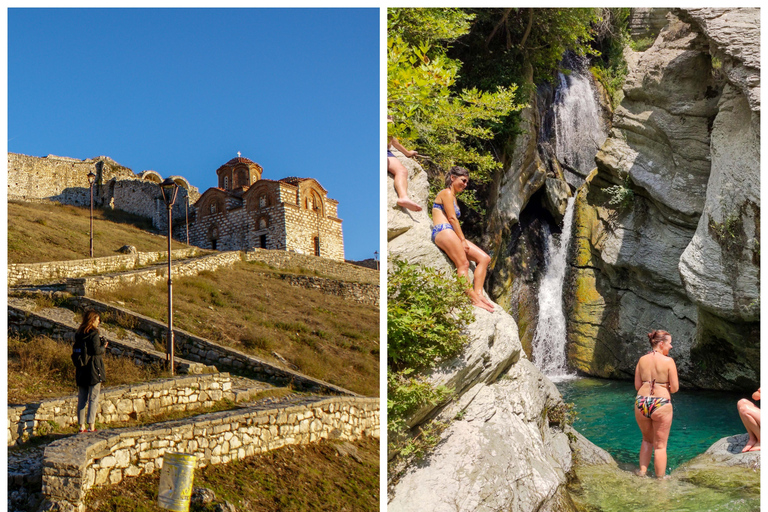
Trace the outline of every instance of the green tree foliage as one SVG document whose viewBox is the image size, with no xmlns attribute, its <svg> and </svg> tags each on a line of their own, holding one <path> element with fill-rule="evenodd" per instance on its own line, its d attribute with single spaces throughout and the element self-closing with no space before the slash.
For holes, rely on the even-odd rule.
<svg viewBox="0 0 768 512">
<path fill-rule="evenodd" d="M 415 266 L 396 259 L 389 274 L 387 291 L 388 395 L 387 407 L 390 448 L 404 454 L 423 452 L 427 445 L 436 440 L 436 435 L 422 436 L 416 440 L 409 439 L 406 423 L 408 416 L 425 404 L 436 404 L 449 397 L 453 391 L 443 386 L 435 387 L 424 377 L 424 372 L 457 355 L 468 342 L 464 329 L 474 318 L 470 300 L 464 289 L 468 287 L 454 274 L 447 276 L 434 269 Z"/>
<path fill-rule="evenodd" d="M 411 145 L 431 158 L 425 165 L 435 188 L 441 188 L 441 176 L 454 165 L 462 165 L 472 170 L 472 181 L 479 183 L 487 182 L 500 164 L 484 147 L 482 142 L 495 137 L 495 128 L 511 113 L 524 107 L 513 102 L 516 86 L 512 84 L 492 90 L 480 90 L 476 87 L 456 88 L 455 84 L 462 65 L 461 61 L 446 56 L 450 43 L 468 32 L 472 16 L 459 9 L 398 9 L 388 10 L 388 112 L 396 120 L 389 134 L 395 136 L 407 146 Z M 470 195 L 463 201 L 472 207 L 476 205 Z"/>
</svg>

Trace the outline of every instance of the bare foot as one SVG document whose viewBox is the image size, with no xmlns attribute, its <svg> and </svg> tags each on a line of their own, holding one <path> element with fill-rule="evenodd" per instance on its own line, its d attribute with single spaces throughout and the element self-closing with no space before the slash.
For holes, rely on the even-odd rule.
<svg viewBox="0 0 768 512">
<path fill-rule="evenodd" d="M 495 307 L 493 303 L 489 300 L 485 298 L 482 294 L 479 294 L 480 300 L 488 306 L 490 307 L 492 312 L 495 311 Z"/>
<path fill-rule="evenodd" d="M 660 480 L 667 480 L 671 478 L 671 476 L 670 475 L 666 475 L 658 476 L 657 474 L 656 478 Z"/>
<path fill-rule="evenodd" d="M 646 472 L 645 471 L 637 470 L 633 473 L 637 476 L 641 477 L 645 477 L 646 476 Z"/>
<path fill-rule="evenodd" d="M 423 210 L 418 204 L 406 197 L 397 199 L 397 205 L 404 208 L 417 212 Z"/>
<path fill-rule="evenodd" d="M 472 300 L 473 305 L 480 308 L 484 309 L 490 312 L 494 312 L 492 307 L 488 305 L 477 296 L 474 292 L 470 292 L 469 294 Z"/>
<path fill-rule="evenodd" d="M 760 444 L 758 441 L 756 444 L 751 447 L 748 451 L 752 452 L 757 451 L 761 451 Z"/>
<path fill-rule="evenodd" d="M 759 443 L 756 437 L 752 436 L 750 432 L 749 438 L 746 444 L 742 450 L 741 449 L 741 453 L 747 452 L 751 450 L 752 449 L 754 445 L 759 444 Z"/>
</svg>

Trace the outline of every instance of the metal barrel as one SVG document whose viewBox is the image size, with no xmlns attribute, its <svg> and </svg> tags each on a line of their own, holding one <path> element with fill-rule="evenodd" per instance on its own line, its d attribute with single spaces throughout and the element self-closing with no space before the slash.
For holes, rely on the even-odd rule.
<svg viewBox="0 0 768 512">
<path fill-rule="evenodd" d="M 176 512 L 188 512 L 193 485 L 194 472 L 196 464 L 196 457 L 188 454 L 171 452 L 166 452 L 163 457 L 163 465 L 160 478 L 158 498 L 158 505 L 162 508 Z"/>
</svg>

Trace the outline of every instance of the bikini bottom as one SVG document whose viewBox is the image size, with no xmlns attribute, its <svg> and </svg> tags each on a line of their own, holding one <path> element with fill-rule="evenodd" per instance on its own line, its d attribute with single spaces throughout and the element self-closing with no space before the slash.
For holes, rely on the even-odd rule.
<svg viewBox="0 0 768 512">
<path fill-rule="evenodd" d="M 432 232 L 431 237 L 433 244 L 435 241 L 436 235 L 441 231 L 448 229 L 453 230 L 453 228 L 450 223 L 441 223 L 443 224 L 438 224 L 434 226 Z"/>
<path fill-rule="evenodd" d="M 644 416 L 650 419 L 654 411 L 660 407 L 670 403 L 670 399 L 662 397 L 641 396 L 637 396 L 635 403 L 636 406 Z"/>
<path fill-rule="evenodd" d="M 396 157 L 392 152 L 388 150 L 387 153 L 387 157 Z"/>
</svg>

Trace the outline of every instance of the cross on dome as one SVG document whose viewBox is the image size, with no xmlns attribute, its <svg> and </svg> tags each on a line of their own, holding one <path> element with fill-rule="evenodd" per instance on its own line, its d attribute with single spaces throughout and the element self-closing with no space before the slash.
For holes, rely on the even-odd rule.
<svg viewBox="0 0 768 512">
<path fill-rule="evenodd" d="M 237 152 L 238 158 L 241 157 L 241 152 L 239 151 Z"/>
</svg>

